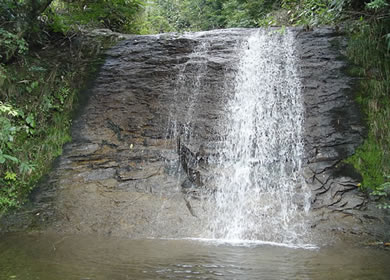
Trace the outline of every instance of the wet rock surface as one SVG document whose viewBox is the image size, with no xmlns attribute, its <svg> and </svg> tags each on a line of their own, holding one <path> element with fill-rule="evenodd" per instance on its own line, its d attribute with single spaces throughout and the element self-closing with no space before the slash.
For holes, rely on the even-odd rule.
<svg viewBox="0 0 390 280">
<path fill-rule="evenodd" d="M 224 138 L 219 129 L 223 123 L 223 110 L 232 85 L 237 58 L 234 54 L 239 43 L 249 35 L 252 30 L 234 29 L 198 33 L 190 35 L 167 34 L 152 36 L 130 36 L 108 52 L 108 56 L 92 89 L 89 100 L 82 113 L 74 122 L 72 131 L 73 141 L 65 146 L 64 152 L 44 183 L 32 195 L 32 202 L 23 209 L 2 218 L 0 231 L 43 229 L 74 233 L 96 233 L 134 238 L 153 237 L 176 237 L 201 236 L 207 221 L 208 202 L 202 198 L 213 194 L 213 173 L 218 172 L 212 163 L 218 143 Z M 359 111 L 353 101 L 353 80 L 344 73 L 346 65 L 341 56 L 346 44 L 341 35 L 328 28 L 323 28 L 312 31 L 293 29 L 297 39 L 296 47 L 300 61 L 300 77 L 302 81 L 305 106 L 305 147 L 304 176 L 312 192 L 309 222 L 312 230 L 323 234 L 331 231 L 371 235 L 379 238 L 388 232 L 389 218 L 383 210 L 377 210 L 357 188 L 360 178 L 352 168 L 342 163 L 343 159 L 352 154 L 363 139 L 365 131 Z"/>
<path fill-rule="evenodd" d="M 304 173 L 306 180 L 312 191 L 311 206 L 312 226 L 322 232 L 327 230 L 357 234 L 367 234 L 382 238 L 388 234 L 390 221 L 389 216 L 385 211 L 377 209 L 367 196 L 358 190 L 358 185 L 361 181 L 361 176 L 351 167 L 342 160 L 353 154 L 356 148 L 363 142 L 366 131 L 363 122 L 362 116 L 354 101 L 354 88 L 356 81 L 346 75 L 348 65 L 343 56 L 347 46 L 345 37 L 329 28 L 323 28 L 308 32 L 298 32 L 297 37 L 298 44 L 297 48 L 300 58 L 300 72 L 303 88 L 306 113 L 305 120 L 305 136 L 306 164 Z"/>
</svg>

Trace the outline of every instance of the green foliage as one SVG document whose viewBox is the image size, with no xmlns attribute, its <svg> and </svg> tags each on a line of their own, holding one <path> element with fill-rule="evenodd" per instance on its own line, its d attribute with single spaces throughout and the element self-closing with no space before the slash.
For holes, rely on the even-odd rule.
<svg viewBox="0 0 390 280">
<path fill-rule="evenodd" d="M 367 8 L 372 9 L 376 9 L 376 10 L 384 8 L 388 6 L 389 4 L 384 0 L 373 0 L 373 1 L 366 4 Z"/>
<path fill-rule="evenodd" d="M 302 25 L 313 26 L 334 24 L 350 17 L 348 13 L 353 7 L 358 6 L 357 0 L 280 0 L 276 1 L 264 0 L 219 0 L 215 1 L 207 0 L 184 0 L 180 1 L 170 0 L 155 0 L 147 9 L 144 18 L 143 33 L 152 33 L 176 31 L 201 30 L 206 30 L 218 28 L 235 27 L 252 27 L 268 25 Z M 383 0 L 374 0 L 366 5 L 372 9 L 381 10 L 387 8 L 387 3 Z"/>
<path fill-rule="evenodd" d="M 196 0 L 192 1 L 186 0 L 180 2 L 179 9 L 180 15 L 177 27 L 178 31 L 183 30 L 183 27 L 189 30 L 208 30 L 217 28 L 221 28 L 223 19 L 221 13 L 223 1 L 219 0 L 214 1 L 210 0 Z"/>
<path fill-rule="evenodd" d="M 20 6 L 26 1 L 1 0 L 0 5 L 0 17 L 1 27 L 7 26 L 7 27 L 14 24 L 18 13 L 18 10 L 20 10 Z"/>
<path fill-rule="evenodd" d="M 331 24 L 336 22 L 342 13 L 344 7 L 348 1 L 346 0 L 334 0 L 330 1 L 326 0 L 282 0 L 282 8 L 287 11 L 284 20 L 286 24 L 301 25 L 314 26 L 326 24 Z"/>
<path fill-rule="evenodd" d="M 185 0 L 181 1 L 167 0 L 155 0 L 152 4 L 146 11 L 144 19 L 146 24 L 143 32 L 155 33 L 175 31 L 181 32 L 183 31 L 206 30 L 230 27 L 253 27 L 257 26 L 259 21 L 276 5 L 277 6 L 279 1 L 261 0 Z"/>
<path fill-rule="evenodd" d="M 87 51 L 87 46 L 81 47 L 79 52 L 66 46 L 62 47 L 60 52 L 56 46 L 31 56 L 25 56 L 23 60 L 3 66 L 4 72 L 3 84 L 0 93 L 0 214 L 11 207 L 16 207 L 20 205 L 39 180 L 49 169 L 53 159 L 62 153 L 62 147 L 64 143 L 71 140 L 69 132 L 73 108 L 77 99 L 77 89 L 80 89 L 91 71 L 95 69 L 93 62 L 98 54 L 95 50 Z"/>
<path fill-rule="evenodd" d="M 17 174 L 12 172 L 6 171 L 5 174 L 4 179 L 8 181 L 16 181 Z"/>
<path fill-rule="evenodd" d="M 100 0 L 78 1 L 67 1 L 55 0 L 50 7 L 50 10 L 46 11 L 45 16 L 52 29 L 56 32 L 65 33 L 80 26 L 96 28 L 107 28 L 117 32 L 128 33 L 132 33 L 137 32 L 139 28 L 136 24 L 138 15 L 142 12 L 144 3 L 140 0 Z"/>
<path fill-rule="evenodd" d="M 382 168 L 377 168 L 382 166 L 384 160 L 383 156 L 383 152 L 379 146 L 378 146 L 374 137 L 372 136 L 366 139 L 363 145 L 359 147 L 355 154 L 346 161 L 352 164 L 359 172 L 363 176 L 363 181 L 360 186 L 364 189 L 374 189 L 380 185 L 384 182 L 383 176 L 383 172 Z"/>
<path fill-rule="evenodd" d="M 390 31 L 389 19 L 379 21 L 375 20 L 367 21 L 358 21 L 354 25 L 350 24 L 350 39 L 347 51 L 348 57 L 355 65 L 359 65 L 355 74 L 359 75 L 361 79 L 359 90 L 356 94 L 356 98 L 359 103 L 366 117 L 366 122 L 368 126 L 368 137 L 365 142 L 348 161 L 353 164 L 362 175 L 363 179 L 362 185 L 363 189 L 370 189 L 376 191 L 380 191 L 385 183 L 385 174 L 390 174 L 390 125 L 389 121 L 390 117 L 390 101 L 389 97 L 390 87 L 390 56 L 386 46 L 385 36 L 382 34 L 388 34 Z"/>
<path fill-rule="evenodd" d="M 39 179 L 49 168 L 52 160 L 62 152 L 62 145 L 70 139 L 69 131 L 71 116 L 76 97 L 77 90 L 90 71 L 84 62 L 95 59 L 103 45 L 93 46 L 83 46 L 89 53 L 76 49 L 70 44 L 80 28 L 99 28 L 103 27 L 122 32 L 138 32 L 136 24 L 143 7 L 141 0 L 89 0 L 85 1 L 51 0 L 0 0 L 0 168 L 0 214 L 9 208 L 20 205 Z M 53 45 L 55 55 L 50 53 Z M 61 57 L 63 51 L 68 55 Z M 46 49 L 42 53 L 39 49 Z"/>
<path fill-rule="evenodd" d="M 222 1 L 200 0 L 189 1 L 189 0 L 178 1 L 166 0 L 156 0 L 149 5 L 144 14 L 144 23 L 143 33 L 157 33 L 177 31 L 179 32 L 193 30 L 205 30 L 213 28 L 219 28 L 221 24 L 221 9 Z"/>
<path fill-rule="evenodd" d="M 262 12 L 262 7 L 263 1 L 248 1 L 233 0 L 224 2 L 222 13 L 225 19 L 226 23 L 226 27 L 251 27 L 256 26 L 256 21 L 260 16 L 260 12 Z"/>
<path fill-rule="evenodd" d="M 280 0 L 276 1 L 264 0 L 220 0 L 216 1 L 206 0 L 183 1 L 165 0 L 155 0 L 145 19 L 146 22 L 156 22 L 156 18 L 161 24 L 156 24 L 163 27 L 161 31 L 207 30 L 216 28 L 235 27 L 253 27 L 267 25 L 307 25 L 312 26 L 324 24 L 331 24 L 342 18 L 343 12 L 346 7 L 350 5 L 351 0 Z M 151 27 L 151 32 L 156 31 Z"/>
<path fill-rule="evenodd" d="M 0 27 L 0 62 L 7 62 L 16 55 L 23 55 L 27 52 L 28 48 L 28 45 L 26 41 L 18 36 Z"/>
<path fill-rule="evenodd" d="M 371 194 L 372 195 L 377 196 L 379 201 L 378 206 L 378 208 L 383 209 L 390 209 L 390 203 L 388 200 L 390 192 L 390 182 L 385 182 L 377 187 Z M 390 179 L 389 175 L 385 177 L 388 179 Z"/>
<path fill-rule="evenodd" d="M 370 10 L 374 10 L 377 13 L 381 13 L 383 14 L 379 16 L 388 21 L 388 20 L 390 16 L 390 10 L 389 8 L 390 6 L 386 1 L 382 0 L 373 0 L 372 2 L 366 3 L 366 7 Z M 388 51 L 390 51 L 390 33 L 388 33 L 383 35 L 384 38 L 387 43 L 387 45 L 386 46 Z"/>
<path fill-rule="evenodd" d="M 0 163 L 3 164 L 7 162 L 19 163 L 18 159 L 10 154 L 11 149 L 12 151 L 15 135 L 21 129 L 12 122 L 12 118 L 20 115 L 18 111 L 16 110 L 10 105 L 0 102 Z"/>
<path fill-rule="evenodd" d="M 188 26 L 188 21 L 182 21 L 182 15 L 180 11 L 180 7 L 178 2 L 169 0 L 157 0 L 150 3 L 143 14 L 142 22 L 140 30 L 141 34 L 150 34 L 176 31 L 181 30 L 186 30 Z"/>
<path fill-rule="evenodd" d="M 388 51 L 390 51 L 390 33 L 389 33 L 385 35 L 384 36 L 384 37 L 386 41 L 387 45 L 386 46 Z"/>
</svg>

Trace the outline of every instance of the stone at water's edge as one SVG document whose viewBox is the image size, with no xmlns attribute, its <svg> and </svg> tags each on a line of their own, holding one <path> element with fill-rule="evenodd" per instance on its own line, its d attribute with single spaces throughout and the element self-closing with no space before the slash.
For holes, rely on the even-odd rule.
<svg viewBox="0 0 390 280">
<path fill-rule="evenodd" d="M 88 103 L 73 125 L 73 141 L 65 146 L 63 154 L 46 181 L 33 195 L 33 202 L 20 211 L 2 218 L 0 231 L 28 229 L 43 229 L 74 233 L 98 233 L 135 238 L 148 237 L 199 237 L 207 221 L 207 204 L 202 203 L 202 196 L 210 195 L 213 191 L 210 173 L 216 172 L 208 163 L 208 158 L 213 156 L 214 148 L 222 138 L 218 133 L 222 114 L 227 98 L 222 90 L 233 79 L 237 57 L 233 55 L 238 42 L 248 36 L 251 30 L 245 29 L 233 29 L 198 33 L 181 36 L 166 34 L 154 36 L 132 36 L 109 51 L 107 59 L 95 83 Z M 300 71 L 306 111 L 305 116 L 305 178 L 312 191 L 311 206 L 308 224 L 314 233 L 332 236 L 332 231 L 370 235 L 379 238 L 389 233 L 389 217 L 381 210 L 376 209 L 357 188 L 360 179 L 351 168 L 340 161 L 353 153 L 364 137 L 364 128 L 352 95 L 351 85 L 355 82 L 347 77 L 344 71 L 346 64 L 341 58 L 341 51 L 345 49 L 343 37 L 327 27 L 308 32 L 301 29 L 292 30 L 296 37 Z M 203 77 L 203 92 L 197 93 L 196 100 L 191 96 L 192 92 L 178 89 L 177 74 L 182 73 L 193 77 L 199 69 L 206 71 Z M 173 115 L 177 121 L 175 129 L 185 138 L 188 125 L 193 131 L 191 145 L 186 145 L 186 139 L 168 138 L 172 134 L 167 129 Z M 207 43 L 207 54 L 201 62 L 190 55 L 201 42 Z M 178 142 L 180 157 L 177 151 Z"/>
</svg>

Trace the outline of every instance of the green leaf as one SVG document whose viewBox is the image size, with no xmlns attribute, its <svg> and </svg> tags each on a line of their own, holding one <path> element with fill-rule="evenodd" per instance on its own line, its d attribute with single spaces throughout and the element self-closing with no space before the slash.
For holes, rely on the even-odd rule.
<svg viewBox="0 0 390 280">
<path fill-rule="evenodd" d="M 2 112 L 12 116 L 18 116 L 19 114 L 18 110 L 14 109 L 12 105 L 5 103 L 4 103 L 0 101 L 0 112 Z"/>
<path fill-rule="evenodd" d="M 17 158 L 6 154 L 2 154 L 2 156 L 6 159 L 7 159 L 16 163 L 20 162 L 19 161 Z"/>
<path fill-rule="evenodd" d="M 0 148 L 0 163 L 5 163 L 6 160 L 10 160 L 16 163 L 20 162 L 19 161 L 17 158 L 3 153 L 3 152 Z"/>
<path fill-rule="evenodd" d="M 33 89 L 37 88 L 39 84 L 38 81 L 33 81 L 35 82 L 32 82 L 30 86 L 31 86 L 32 90 Z"/>
<path fill-rule="evenodd" d="M 374 0 L 369 3 L 366 3 L 367 8 L 370 9 L 380 9 L 385 7 L 388 6 L 388 3 L 385 2 L 385 0 Z"/>
<path fill-rule="evenodd" d="M 20 173 L 25 174 L 31 174 L 31 172 L 35 170 L 35 165 L 32 164 L 28 162 L 21 162 L 21 165 L 20 163 L 19 169 Z"/>
<path fill-rule="evenodd" d="M 9 181 L 16 181 L 17 174 L 16 173 L 7 171 L 5 174 L 4 178 Z"/>
<path fill-rule="evenodd" d="M 31 127 L 34 128 L 36 124 L 35 121 L 34 116 L 31 112 L 27 117 L 26 120 L 27 124 Z"/>
<path fill-rule="evenodd" d="M 384 36 L 386 41 L 387 41 L 387 50 L 390 51 L 390 33 L 389 33 Z"/>
</svg>

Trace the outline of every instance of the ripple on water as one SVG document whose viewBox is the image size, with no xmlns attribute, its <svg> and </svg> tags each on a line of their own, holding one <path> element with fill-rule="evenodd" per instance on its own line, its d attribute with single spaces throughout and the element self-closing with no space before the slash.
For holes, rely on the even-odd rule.
<svg viewBox="0 0 390 280">
<path fill-rule="evenodd" d="M 241 246 L 202 240 L 134 240 L 93 236 L 66 236 L 55 234 L 5 234 L 0 241 L 0 279 L 33 279 L 48 280 L 89 279 L 93 280 L 156 279 L 265 279 L 380 279 L 390 279 L 390 252 L 356 247 L 344 244 L 308 250 L 304 248 L 295 248 L 270 244 L 256 244 Z"/>
</svg>

